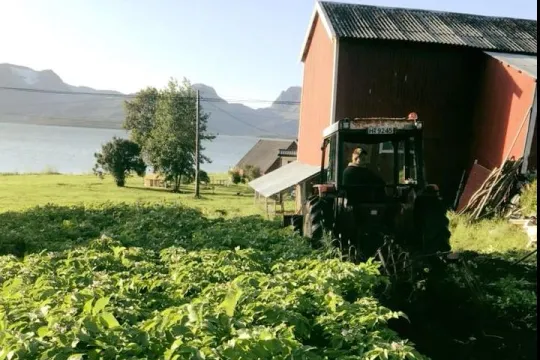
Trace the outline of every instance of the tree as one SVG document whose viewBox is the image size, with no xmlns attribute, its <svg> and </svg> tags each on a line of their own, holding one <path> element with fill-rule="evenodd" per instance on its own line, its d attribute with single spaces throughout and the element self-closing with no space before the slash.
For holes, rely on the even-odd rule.
<svg viewBox="0 0 540 360">
<path fill-rule="evenodd" d="M 134 142 L 140 145 L 144 151 L 145 144 L 154 126 L 155 116 L 159 100 L 159 91 L 153 87 L 148 87 L 138 92 L 133 100 L 125 101 L 124 105 L 126 116 L 123 126 L 126 130 L 130 131 L 130 139 Z"/>
<path fill-rule="evenodd" d="M 199 179 L 201 183 L 206 184 L 210 184 L 211 180 L 208 174 L 208 173 L 203 170 L 200 170 L 199 173 Z"/>
<path fill-rule="evenodd" d="M 104 173 L 110 173 L 115 180 L 117 186 L 122 187 L 125 185 L 125 179 L 133 170 L 136 174 L 143 177 L 146 170 L 146 166 L 140 155 L 141 149 L 139 145 L 129 140 L 113 137 L 112 141 L 107 143 L 102 146 L 101 152 L 95 153 L 96 163 L 93 169 L 94 173 L 101 176 Z"/>
<path fill-rule="evenodd" d="M 195 161 L 196 104 L 196 93 L 187 79 L 180 84 L 172 78 L 167 87 L 159 92 L 158 101 L 153 125 L 144 142 L 144 151 L 154 169 L 164 175 L 165 179 L 173 184 L 173 192 L 179 192 L 182 178 L 188 178 L 194 175 Z M 201 141 L 214 139 L 216 137 L 207 133 L 207 122 L 209 115 L 205 113 L 199 108 L 200 124 L 199 128 Z M 200 164 L 211 161 L 201 153 L 205 150 L 201 145 L 200 150 Z"/>
<path fill-rule="evenodd" d="M 233 184 L 237 185 L 236 184 L 244 183 L 245 181 L 245 179 L 242 170 L 238 168 L 234 168 L 230 170 L 229 171 L 230 180 Z"/>
<path fill-rule="evenodd" d="M 199 170 L 199 179 L 202 184 L 209 184 L 210 182 L 210 178 L 208 174 L 208 173 L 203 170 Z M 193 173 L 188 175 L 182 176 L 182 183 L 185 184 L 190 184 L 194 182 L 195 178 L 195 173 L 193 172 Z"/>
<path fill-rule="evenodd" d="M 245 165 L 242 170 L 243 170 L 243 175 L 247 180 L 251 181 L 261 176 L 261 172 L 259 167 L 251 165 Z"/>
</svg>

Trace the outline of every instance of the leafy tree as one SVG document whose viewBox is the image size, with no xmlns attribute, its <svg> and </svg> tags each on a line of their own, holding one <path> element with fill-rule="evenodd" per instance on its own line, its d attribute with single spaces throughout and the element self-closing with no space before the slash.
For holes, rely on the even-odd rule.
<svg viewBox="0 0 540 360">
<path fill-rule="evenodd" d="M 138 92 L 133 100 L 125 101 L 124 105 L 126 116 L 123 126 L 126 130 L 130 131 L 130 139 L 140 145 L 144 150 L 144 146 L 154 125 L 155 117 L 159 99 L 159 91 L 153 87 L 148 87 Z"/>
<path fill-rule="evenodd" d="M 210 178 L 207 172 L 203 171 L 205 170 L 200 170 L 199 173 L 199 179 L 201 183 L 208 184 L 211 182 Z"/>
<path fill-rule="evenodd" d="M 182 178 L 194 176 L 195 158 L 196 110 L 196 93 L 187 79 L 180 84 L 172 78 L 167 87 L 159 92 L 159 99 L 156 110 L 153 125 L 144 143 L 144 151 L 153 167 L 164 176 L 166 181 L 173 183 L 173 192 L 179 192 Z M 199 128 L 201 141 L 214 139 L 215 137 L 207 133 L 207 122 L 209 115 L 199 109 L 200 124 Z M 201 154 L 205 149 L 201 146 L 199 151 L 201 164 L 211 160 Z"/>
<path fill-rule="evenodd" d="M 230 181 L 234 184 L 238 184 L 246 182 L 245 181 L 243 174 L 241 169 L 235 168 L 229 170 Z"/>
<path fill-rule="evenodd" d="M 201 183 L 206 184 L 210 183 L 210 178 L 208 174 L 208 173 L 203 170 L 199 170 L 199 179 Z M 195 178 L 195 172 L 191 173 L 182 177 L 182 183 L 185 184 L 190 184 L 194 182 Z"/>
<path fill-rule="evenodd" d="M 102 146 L 101 152 L 95 153 L 96 163 L 93 169 L 95 174 L 101 175 L 105 173 L 110 173 L 114 178 L 117 186 L 122 187 L 125 185 L 125 180 L 131 171 L 135 171 L 139 176 L 143 176 L 146 170 L 146 166 L 140 155 L 141 149 L 139 145 L 129 140 L 113 137 L 112 141 L 107 143 Z"/>
<path fill-rule="evenodd" d="M 259 167 L 251 165 L 245 165 L 243 169 L 243 176 L 249 181 L 253 180 L 261 176 L 261 172 Z"/>
</svg>

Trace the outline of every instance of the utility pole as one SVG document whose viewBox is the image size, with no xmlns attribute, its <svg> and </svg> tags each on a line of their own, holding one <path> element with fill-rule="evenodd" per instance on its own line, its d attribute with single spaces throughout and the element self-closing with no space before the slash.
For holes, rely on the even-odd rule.
<svg viewBox="0 0 540 360">
<path fill-rule="evenodd" d="M 196 145 L 195 154 L 195 162 L 196 166 L 195 171 L 195 198 L 200 198 L 200 181 L 199 177 L 200 163 L 200 136 L 199 131 L 200 123 L 199 112 L 200 102 L 199 89 L 196 92 L 196 124 L 195 141 Z"/>
</svg>

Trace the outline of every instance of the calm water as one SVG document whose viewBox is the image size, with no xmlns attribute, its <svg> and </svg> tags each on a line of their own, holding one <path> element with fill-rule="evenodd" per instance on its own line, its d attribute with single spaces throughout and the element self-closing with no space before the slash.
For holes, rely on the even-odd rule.
<svg viewBox="0 0 540 360">
<path fill-rule="evenodd" d="M 93 154 L 100 149 L 102 144 L 110 140 L 113 136 L 127 137 L 127 132 L 120 130 L 67 127 L 0 123 L 0 172 L 40 172 L 47 167 L 52 168 L 62 173 L 72 173 L 77 174 L 91 172 L 94 162 Z M 240 137 L 220 135 L 211 142 L 202 144 L 206 147 L 205 155 L 212 159 L 212 164 L 204 164 L 200 167 L 207 172 L 225 172 L 232 166 L 256 143 L 257 139 L 249 137 Z"/>
</svg>

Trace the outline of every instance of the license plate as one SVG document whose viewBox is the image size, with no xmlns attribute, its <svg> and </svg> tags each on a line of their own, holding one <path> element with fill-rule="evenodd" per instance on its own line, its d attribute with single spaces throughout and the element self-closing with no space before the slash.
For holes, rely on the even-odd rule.
<svg viewBox="0 0 540 360">
<path fill-rule="evenodd" d="M 367 129 L 367 133 L 370 134 L 378 135 L 381 134 L 393 134 L 394 132 L 394 128 L 388 127 L 373 127 Z"/>
</svg>

